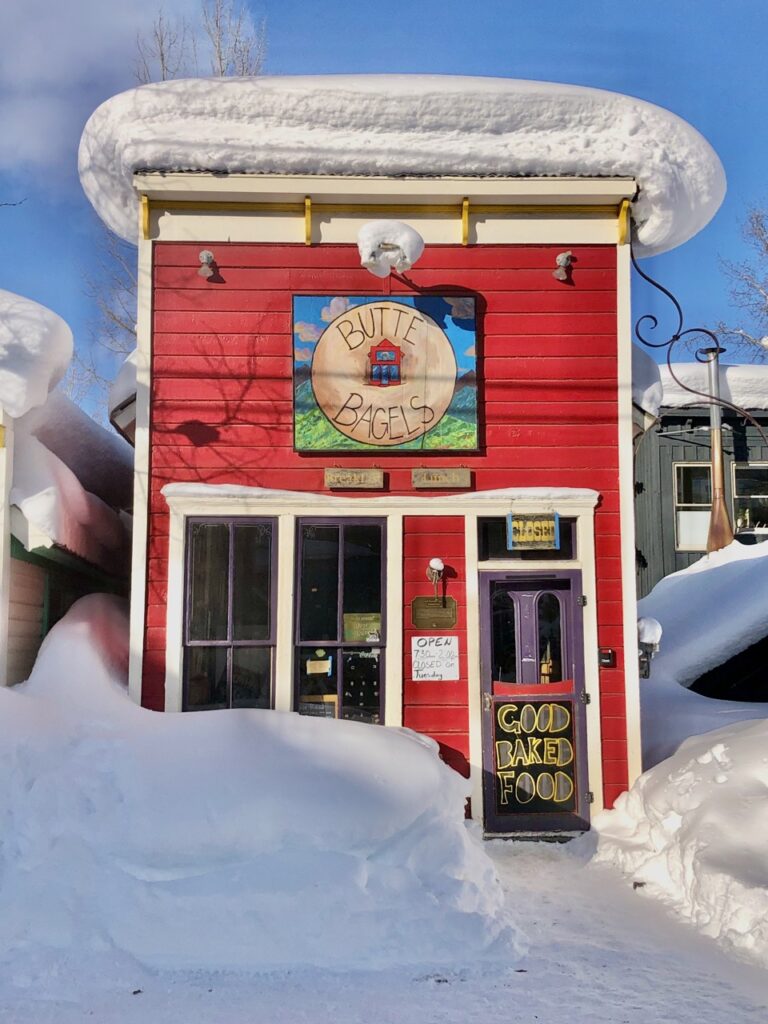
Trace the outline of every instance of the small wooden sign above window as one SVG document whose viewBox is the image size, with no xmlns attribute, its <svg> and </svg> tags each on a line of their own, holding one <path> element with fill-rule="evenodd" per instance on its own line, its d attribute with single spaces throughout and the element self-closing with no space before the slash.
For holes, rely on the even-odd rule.
<svg viewBox="0 0 768 1024">
<path fill-rule="evenodd" d="M 559 515 L 556 513 L 524 515 L 511 513 L 506 516 L 507 532 L 507 550 L 515 550 L 560 549 Z"/>
</svg>

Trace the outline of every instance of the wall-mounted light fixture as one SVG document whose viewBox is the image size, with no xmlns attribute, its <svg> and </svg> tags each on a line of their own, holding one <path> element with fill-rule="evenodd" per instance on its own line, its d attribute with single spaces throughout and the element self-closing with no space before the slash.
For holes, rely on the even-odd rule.
<svg viewBox="0 0 768 1024">
<path fill-rule="evenodd" d="M 556 280 L 564 282 L 569 280 L 572 270 L 573 255 L 571 251 L 566 251 L 556 255 L 556 268 L 551 274 Z"/>
<path fill-rule="evenodd" d="M 426 572 L 427 579 L 434 585 L 434 594 L 436 601 L 438 597 L 438 586 L 443 577 L 445 567 L 442 559 L 435 557 L 430 560 Z"/>
<path fill-rule="evenodd" d="M 199 260 L 201 265 L 198 271 L 199 276 L 207 280 L 214 276 L 215 272 L 215 258 L 213 253 L 209 250 L 204 250 L 199 253 Z"/>
</svg>

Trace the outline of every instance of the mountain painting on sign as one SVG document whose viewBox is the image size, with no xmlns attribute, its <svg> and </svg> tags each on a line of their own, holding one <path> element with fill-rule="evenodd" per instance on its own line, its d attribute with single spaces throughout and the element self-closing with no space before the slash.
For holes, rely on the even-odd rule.
<svg viewBox="0 0 768 1024">
<path fill-rule="evenodd" d="M 470 296 L 407 296 L 387 297 L 302 295 L 293 297 L 294 377 L 294 446 L 297 451 L 401 450 L 408 449 L 467 451 L 478 448 L 475 299 Z"/>
</svg>

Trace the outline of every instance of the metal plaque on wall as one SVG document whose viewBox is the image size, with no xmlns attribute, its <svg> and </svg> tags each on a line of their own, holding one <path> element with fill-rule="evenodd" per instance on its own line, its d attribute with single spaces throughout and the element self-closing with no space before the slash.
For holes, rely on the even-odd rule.
<svg viewBox="0 0 768 1024">
<path fill-rule="evenodd" d="M 415 597 L 411 603 L 411 617 L 413 626 L 420 629 L 436 629 L 451 628 L 455 626 L 457 621 L 457 607 L 456 600 L 451 597 L 439 598 L 429 597 Z"/>
</svg>

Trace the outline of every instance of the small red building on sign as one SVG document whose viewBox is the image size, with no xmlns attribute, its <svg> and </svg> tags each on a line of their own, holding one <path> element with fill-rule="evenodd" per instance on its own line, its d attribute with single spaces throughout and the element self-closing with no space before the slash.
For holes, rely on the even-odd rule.
<svg viewBox="0 0 768 1024">
<path fill-rule="evenodd" d="M 369 351 L 370 372 L 370 380 L 372 384 L 381 387 L 400 384 L 402 380 L 402 350 L 385 338 L 378 344 L 371 347 Z"/>
</svg>

